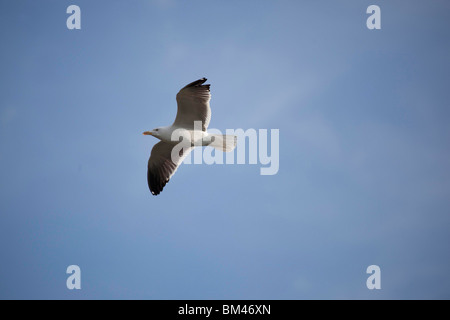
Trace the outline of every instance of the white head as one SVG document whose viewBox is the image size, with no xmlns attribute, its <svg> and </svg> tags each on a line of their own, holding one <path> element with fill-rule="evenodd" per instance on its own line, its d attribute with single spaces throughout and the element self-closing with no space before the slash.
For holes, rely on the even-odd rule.
<svg viewBox="0 0 450 320">
<path fill-rule="evenodd" d="M 155 137 L 161 139 L 161 135 L 163 130 L 163 128 L 158 128 L 160 127 L 156 128 L 152 130 L 143 132 L 143 135 L 150 135 Z"/>
<path fill-rule="evenodd" d="M 142 134 L 146 135 L 150 135 L 155 137 L 161 140 L 166 141 L 171 141 L 171 136 L 172 132 L 170 127 L 159 127 L 149 131 L 147 131 Z"/>
</svg>

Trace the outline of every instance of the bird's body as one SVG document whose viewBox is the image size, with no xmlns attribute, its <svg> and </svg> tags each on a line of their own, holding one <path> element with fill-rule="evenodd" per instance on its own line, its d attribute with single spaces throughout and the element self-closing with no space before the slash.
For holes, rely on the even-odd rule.
<svg viewBox="0 0 450 320">
<path fill-rule="evenodd" d="M 209 134 L 207 130 L 211 117 L 211 112 L 209 102 L 211 97 L 210 92 L 210 84 L 203 85 L 207 78 L 203 78 L 189 84 L 180 90 L 177 96 L 178 111 L 174 123 L 170 126 L 160 127 L 153 130 L 144 132 L 145 135 L 151 135 L 162 140 L 153 147 L 148 163 L 147 177 L 149 189 L 153 195 L 158 195 L 173 175 L 183 160 L 195 146 L 211 146 L 217 149 L 228 152 L 233 150 L 236 145 L 236 137 L 223 135 Z M 184 141 L 184 147 L 181 149 L 174 149 L 180 142 L 180 136 Z"/>
<path fill-rule="evenodd" d="M 173 126 L 161 127 L 158 128 L 158 134 L 157 138 L 166 143 L 174 145 L 178 144 L 179 142 L 178 140 L 174 141 L 172 139 L 173 136 L 175 136 L 178 130 L 183 130 L 184 134 L 190 139 L 192 146 L 209 146 L 212 135 L 205 131 L 199 130 L 187 129 L 179 126 L 175 126 L 171 125 Z"/>
</svg>

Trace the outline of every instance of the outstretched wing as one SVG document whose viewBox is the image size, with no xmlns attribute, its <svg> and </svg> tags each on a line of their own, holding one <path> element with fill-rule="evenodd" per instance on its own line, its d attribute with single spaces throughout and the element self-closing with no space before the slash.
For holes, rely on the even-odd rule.
<svg viewBox="0 0 450 320">
<path fill-rule="evenodd" d="M 172 160 L 172 150 L 174 145 L 161 141 L 153 147 L 148 163 L 147 181 L 150 190 L 153 195 L 158 195 L 176 171 L 178 167 L 191 150 L 190 148 L 181 149 L 178 155 Z"/>
<path fill-rule="evenodd" d="M 211 117 L 211 111 L 209 102 L 211 98 L 210 89 L 210 84 L 203 85 L 207 80 L 206 78 L 202 78 L 187 85 L 179 91 L 176 97 L 178 108 L 176 118 L 173 125 L 179 127 L 192 130 L 194 129 L 194 121 L 202 121 L 202 130 L 205 131 L 208 127 Z"/>
</svg>

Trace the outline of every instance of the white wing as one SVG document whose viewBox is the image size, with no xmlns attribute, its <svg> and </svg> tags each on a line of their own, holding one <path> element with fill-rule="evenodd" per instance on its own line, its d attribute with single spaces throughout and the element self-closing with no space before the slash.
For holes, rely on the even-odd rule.
<svg viewBox="0 0 450 320">
<path fill-rule="evenodd" d="M 181 149 L 178 159 L 172 159 L 171 155 L 174 145 L 161 141 L 153 147 L 148 163 L 147 181 L 150 190 L 153 195 L 158 195 L 176 171 L 178 167 L 182 162 L 184 158 L 188 155 L 192 148 Z"/>
<path fill-rule="evenodd" d="M 203 85 L 207 80 L 205 77 L 189 84 L 180 90 L 176 96 L 178 107 L 177 115 L 173 125 L 178 127 L 194 130 L 194 121 L 202 121 L 202 130 L 205 131 L 208 127 L 211 117 L 211 112 L 209 102 L 211 98 L 210 89 L 210 84 Z"/>
</svg>

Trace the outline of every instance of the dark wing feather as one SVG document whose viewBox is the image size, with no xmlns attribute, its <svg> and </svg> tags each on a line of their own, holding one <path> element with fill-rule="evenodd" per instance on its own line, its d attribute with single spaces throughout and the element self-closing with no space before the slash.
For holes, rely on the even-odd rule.
<svg viewBox="0 0 450 320">
<path fill-rule="evenodd" d="M 154 146 L 151 153 L 148 163 L 147 179 L 148 185 L 150 190 L 153 195 L 157 195 L 163 190 L 164 186 L 168 183 L 170 179 L 176 171 L 179 165 L 191 150 L 190 148 L 186 149 L 181 149 L 178 159 L 172 159 L 171 155 L 174 145 L 161 141 Z"/>
</svg>

